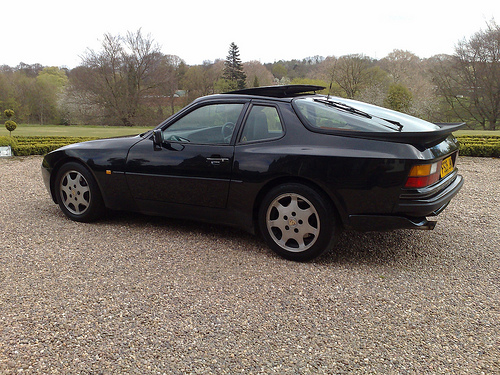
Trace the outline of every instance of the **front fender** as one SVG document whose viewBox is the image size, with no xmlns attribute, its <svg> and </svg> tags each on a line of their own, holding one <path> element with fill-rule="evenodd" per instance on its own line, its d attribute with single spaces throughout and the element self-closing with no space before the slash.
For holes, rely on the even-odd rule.
<svg viewBox="0 0 500 375">
<path fill-rule="evenodd" d="M 87 168 L 91 173 L 95 179 L 102 194 L 106 207 L 113 209 L 118 209 L 121 207 L 128 207 L 133 210 L 134 203 L 129 191 L 125 176 L 126 161 L 129 149 L 136 143 L 142 139 L 140 136 L 133 136 L 90 141 L 69 145 L 56 150 L 46 155 L 42 163 L 42 176 L 45 184 L 55 202 L 57 201 L 55 195 L 55 179 L 60 167 L 64 164 L 71 161 L 78 162 Z"/>
</svg>

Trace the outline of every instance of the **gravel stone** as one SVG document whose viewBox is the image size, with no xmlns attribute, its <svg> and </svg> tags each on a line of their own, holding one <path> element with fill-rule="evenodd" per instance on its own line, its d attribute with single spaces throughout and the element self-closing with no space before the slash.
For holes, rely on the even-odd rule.
<svg viewBox="0 0 500 375">
<path fill-rule="evenodd" d="M 463 189 L 439 217 L 435 231 L 398 231 L 379 233 L 343 232 L 333 252 L 309 263 L 294 263 L 275 256 L 259 238 L 231 228 L 117 212 L 107 219 L 89 225 L 68 220 L 50 198 L 40 177 L 41 156 L 0 158 L 0 373 L 5 374 L 325 374 L 500 374 L 500 159 L 459 157 L 459 168 L 466 179 Z"/>
</svg>

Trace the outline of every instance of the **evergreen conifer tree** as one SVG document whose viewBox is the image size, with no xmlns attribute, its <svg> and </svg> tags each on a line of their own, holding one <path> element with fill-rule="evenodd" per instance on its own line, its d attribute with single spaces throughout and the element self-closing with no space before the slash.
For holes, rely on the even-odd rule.
<svg viewBox="0 0 500 375">
<path fill-rule="evenodd" d="M 237 89 L 241 89 L 245 88 L 246 75 L 243 69 L 243 65 L 240 58 L 239 53 L 239 49 L 233 41 L 230 45 L 229 52 L 224 64 L 223 78 L 227 80 L 230 84 L 232 88 Z"/>
</svg>

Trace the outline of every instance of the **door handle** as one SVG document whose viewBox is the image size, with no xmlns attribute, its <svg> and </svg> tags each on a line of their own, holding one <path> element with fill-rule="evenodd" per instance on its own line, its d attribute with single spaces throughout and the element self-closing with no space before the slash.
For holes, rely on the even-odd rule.
<svg viewBox="0 0 500 375">
<path fill-rule="evenodd" d="M 213 165 L 218 165 L 224 162 L 228 162 L 229 160 L 229 158 L 225 157 L 217 157 L 213 156 L 215 157 L 207 157 L 206 160 L 210 162 Z"/>
</svg>

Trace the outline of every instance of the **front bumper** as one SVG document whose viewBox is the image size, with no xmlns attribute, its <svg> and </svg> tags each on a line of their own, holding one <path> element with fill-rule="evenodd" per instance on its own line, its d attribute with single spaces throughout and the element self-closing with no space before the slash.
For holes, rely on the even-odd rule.
<svg viewBox="0 0 500 375">
<path fill-rule="evenodd" d="M 43 181 L 46 188 L 54 202 L 57 203 L 54 196 L 53 195 L 51 189 L 51 175 L 52 169 L 45 165 L 45 162 L 41 167 L 41 172 Z"/>
</svg>

